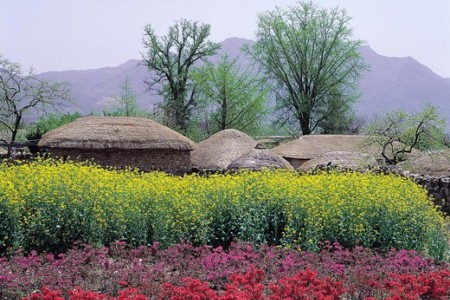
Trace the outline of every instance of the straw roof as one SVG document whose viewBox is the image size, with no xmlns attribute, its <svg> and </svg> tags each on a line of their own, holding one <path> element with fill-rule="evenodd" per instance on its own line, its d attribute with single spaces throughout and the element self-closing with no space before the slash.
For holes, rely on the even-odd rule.
<svg viewBox="0 0 450 300">
<path fill-rule="evenodd" d="M 246 134 L 234 129 L 225 129 L 213 135 L 207 139 L 197 144 L 196 148 L 192 151 L 191 156 L 193 167 L 199 170 L 212 171 L 221 171 L 226 170 L 231 163 L 250 150 L 256 148 L 257 142 Z"/>
<path fill-rule="evenodd" d="M 186 150 L 192 150 L 195 144 L 190 140 L 182 135 L 170 129 L 151 120 L 143 118 L 121 117 L 84 117 L 78 119 L 71 123 L 60 127 L 45 134 L 39 142 L 39 147 L 50 148 L 100 149 L 163 149 Z"/>
<path fill-rule="evenodd" d="M 424 153 L 416 157 L 401 163 L 400 162 L 400 167 L 405 170 L 409 171 L 413 173 L 434 176 L 450 176 L 450 148 L 445 150 L 435 151 Z"/>
<path fill-rule="evenodd" d="M 272 149 L 272 152 L 286 158 L 303 159 L 312 159 L 328 152 L 337 151 L 344 151 L 365 153 L 370 154 L 376 157 L 380 157 L 381 152 L 377 146 L 365 146 L 364 144 L 366 137 L 359 135 L 328 135 L 322 134 L 320 135 L 305 135 L 296 140 L 285 143 Z"/>
<path fill-rule="evenodd" d="M 236 160 L 229 165 L 228 169 L 232 170 L 237 169 L 259 170 L 266 169 L 282 169 L 293 170 L 292 166 L 284 159 L 280 156 L 273 153 L 266 149 L 252 149 L 242 155 Z"/>
<path fill-rule="evenodd" d="M 311 170 L 319 166 L 333 166 L 357 168 L 360 167 L 374 166 L 378 165 L 374 157 L 370 155 L 362 153 L 346 151 L 331 151 L 323 154 L 306 162 L 299 167 L 300 170 L 305 171 Z"/>
</svg>

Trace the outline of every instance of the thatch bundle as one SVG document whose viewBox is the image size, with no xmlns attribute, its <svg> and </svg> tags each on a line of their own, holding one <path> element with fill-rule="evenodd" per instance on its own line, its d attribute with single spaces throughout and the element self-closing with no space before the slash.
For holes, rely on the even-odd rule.
<svg viewBox="0 0 450 300">
<path fill-rule="evenodd" d="M 282 144 L 279 146 L 272 149 L 272 152 L 281 156 L 287 160 L 296 169 L 298 168 L 307 161 L 329 152 L 336 151 L 344 151 L 364 153 L 372 155 L 379 158 L 381 152 L 377 146 L 371 146 L 369 147 L 365 145 L 366 137 L 357 135 L 328 135 L 322 134 L 320 135 L 307 135 L 303 136 L 298 139 Z"/>
<path fill-rule="evenodd" d="M 325 153 L 333 151 L 347 151 L 374 154 L 370 152 L 377 151 L 371 147 L 366 147 L 364 144 L 366 137 L 358 135 L 328 135 L 322 134 L 320 135 L 307 135 L 303 136 L 298 139 L 282 144 L 279 146 L 272 149 L 273 153 L 280 155 L 284 157 L 308 160 L 319 156 Z"/>
<path fill-rule="evenodd" d="M 193 167 L 198 170 L 203 171 L 225 171 L 231 163 L 250 150 L 256 148 L 257 142 L 246 134 L 234 129 L 225 129 L 213 135 L 207 139 L 197 144 L 196 148 L 192 151 L 191 156 Z"/>
<path fill-rule="evenodd" d="M 83 149 L 159 149 L 192 150 L 194 147 L 194 143 L 182 135 L 170 129 L 151 120 L 143 118 L 119 117 L 82 117 L 71 123 L 51 131 L 44 135 L 39 143 L 39 147 L 48 148 Z"/>
<path fill-rule="evenodd" d="M 413 173 L 434 176 L 450 176 L 450 149 L 446 149 L 444 150 L 427 152 L 410 159 L 400 164 L 400 167 Z"/>
<path fill-rule="evenodd" d="M 367 154 L 355 152 L 347 151 L 333 151 L 325 153 L 302 164 L 299 169 L 303 171 L 308 171 L 320 166 L 338 167 L 361 168 L 372 167 L 377 165 L 377 162 L 373 156 Z"/>
<path fill-rule="evenodd" d="M 228 166 L 228 170 L 232 170 L 245 169 L 254 171 L 266 169 L 280 169 L 293 170 L 292 166 L 284 159 L 280 156 L 273 153 L 266 149 L 252 149 L 242 155 Z"/>
</svg>

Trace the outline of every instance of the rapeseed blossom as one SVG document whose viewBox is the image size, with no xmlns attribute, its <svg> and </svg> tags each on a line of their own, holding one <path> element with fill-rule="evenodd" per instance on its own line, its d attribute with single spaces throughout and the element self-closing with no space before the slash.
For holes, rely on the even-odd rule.
<svg viewBox="0 0 450 300">
<path fill-rule="evenodd" d="M 392 248 L 416 249 L 438 258 L 448 257 L 448 237 L 445 218 L 432 203 L 424 189 L 408 179 L 392 175 L 352 173 L 323 173 L 311 175 L 302 175 L 283 171 L 245 172 L 237 174 L 171 176 L 160 172 L 144 173 L 128 170 L 107 170 L 95 165 L 47 160 L 15 165 L 0 165 L 0 215 L 9 217 L 0 218 L 0 249 L 3 253 L 7 248 L 21 246 L 26 249 L 49 250 L 67 249 L 75 241 L 106 245 L 116 240 L 124 240 L 135 245 L 148 244 L 157 241 L 164 247 L 177 243 L 183 240 L 196 244 L 228 245 L 235 238 L 254 242 L 295 247 L 305 250 L 318 250 L 320 242 L 333 240 L 350 247 L 358 245 L 385 250 Z"/>
</svg>

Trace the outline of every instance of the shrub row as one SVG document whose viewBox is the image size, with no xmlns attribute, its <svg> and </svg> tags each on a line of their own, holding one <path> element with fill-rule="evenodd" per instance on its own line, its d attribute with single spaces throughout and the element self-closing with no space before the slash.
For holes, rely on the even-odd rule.
<svg viewBox="0 0 450 300">
<path fill-rule="evenodd" d="M 179 177 L 158 173 L 141 173 L 129 171 L 106 170 L 97 166 L 53 161 L 45 161 L 26 164 L 0 166 L 0 251 L 4 252 L 9 248 L 22 247 L 27 250 L 48 251 L 61 251 L 71 246 L 74 241 L 105 245 L 116 240 L 123 240 L 135 245 L 150 244 L 157 240 L 163 247 L 178 243 L 180 239 L 197 244 L 205 244 L 226 246 L 235 238 L 260 244 L 281 245 L 317 251 L 319 242 L 327 240 L 336 241 L 347 247 L 359 245 L 386 250 L 391 248 L 420 250 L 438 259 L 445 259 L 448 255 L 448 233 L 445 228 L 445 219 L 428 198 L 425 190 L 409 180 L 392 175 L 349 173 L 324 173 L 312 175 L 302 175 L 286 172 L 257 172 L 232 175 L 213 175 L 206 177 L 194 175 Z"/>
<path fill-rule="evenodd" d="M 263 299 L 276 295 L 283 299 L 289 296 L 295 299 L 324 299 L 328 296 L 339 297 L 343 299 L 383 299 L 397 295 L 411 296 L 403 299 L 447 299 L 450 293 L 450 275 L 448 263 L 438 263 L 412 250 L 391 250 L 382 256 L 368 248 L 356 247 L 350 251 L 337 244 L 324 244 L 320 253 L 292 250 L 264 245 L 258 248 L 244 243 L 233 243 L 227 251 L 219 248 L 181 244 L 162 249 L 156 244 L 151 247 L 131 247 L 122 242 L 116 242 L 109 247 L 97 248 L 87 245 L 80 245 L 63 254 L 57 255 L 32 253 L 28 255 L 18 252 L 8 259 L 0 258 L 0 299 L 20 299 L 28 295 L 33 299 L 95 299 L 116 299 L 105 296 L 136 299 L 158 299 L 162 295 L 162 299 L 220 299 L 226 295 L 233 299 L 259 299 L 255 297 L 247 297 L 251 291 Z M 311 293 L 309 298 L 301 297 L 304 293 Z M 40 292 L 31 296 L 33 291 Z"/>
</svg>

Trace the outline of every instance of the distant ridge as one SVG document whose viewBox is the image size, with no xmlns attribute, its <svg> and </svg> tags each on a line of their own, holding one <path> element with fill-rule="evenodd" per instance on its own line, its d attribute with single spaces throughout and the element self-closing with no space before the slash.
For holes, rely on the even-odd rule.
<svg viewBox="0 0 450 300">
<path fill-rule="evenodd" d="M 403 108 L 409 111 L 418 111 L 428 102 L 436 106 L 443 117 L 450 123 L 450 78 L 442 78 L 427 67 L 410 57 L 401 58 L 381 56 L 368 46 L 360 47 L 361 55 L 371 67 L 370 71 L 364 73 L 360 83 L 361 97 L 355 108 L 359 115 L 370 118 L 375 114 L 380 114 L 387 110 Z M 127 75 L 130 79 L 132 87 L 137 94 L 142 107 L 152 108 L 162 98 L 154 93 L 147 92 L 143 80 L 152 76 L 138 59 L 132 59 L 116 67 L 108 67 L 97 69 L 77 71 L 47 72 L 38 75 L 52 80 L 68 82 L 75 102 L 73 110 L 80 110 L 85 113 L 93 111 L 101 111 L 111 101 L 112 97 L 119 95 L 121 85 Z M 221 42 L 222 47 L 216 56 L 211 58 L 213 62 L 217 61 L 219 56 L 226 54 L 233 58 L 238 56 L 238 62 L 244 66 L 248 66 L 250 62 L 241 50 L 244 45 L 254 43 L 254 41 L 241 38 L 230 38 Z"/>
<path fill-rule="evenodd" d="M 360 83 L 360 87 L 362 94 L 360 101 L 357 105 L 358 113 L 370 116 L 374 113 L 381 113 L 386 109 L 404 109 L 408 111 L 417 111 L 424 107 L 427 102 L 431 103 L 437 107 L 444 118 L 450 119 L 450 79 L 442 78 L 436 74 L 426 66 L 420 63 L 411 57 L 399 58 L 382 56 L 378 54 L 369 47 L 365 46 L 360 49 L 362 55 L 366 61 L 371 67 L 370 71 L 364 73 Z"/>
</svg>

